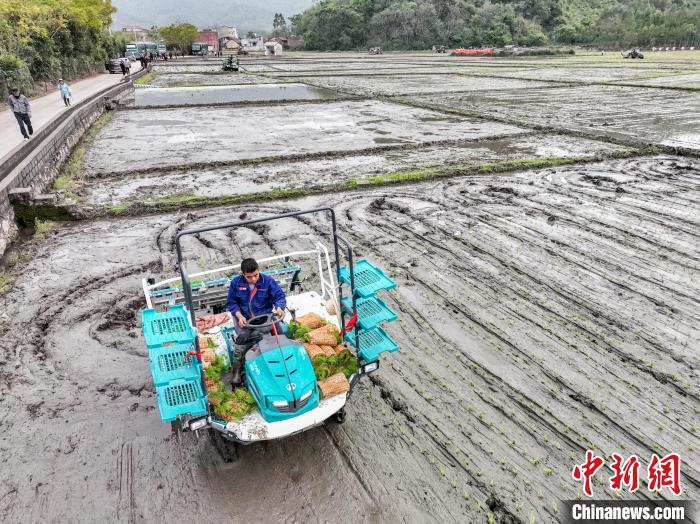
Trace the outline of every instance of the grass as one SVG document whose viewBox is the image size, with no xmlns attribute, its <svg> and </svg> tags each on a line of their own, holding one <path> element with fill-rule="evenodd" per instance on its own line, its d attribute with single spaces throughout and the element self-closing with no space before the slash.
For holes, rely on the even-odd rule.
<svg viewBox="0 0 700 524">
<path fill-rule="evenodd" d="M 43 221 L 38 218 L 35 218 L 34 225 L 34 233 L 33 238 L 38 240 L 42 238 L 45 234 L 51 231 L 55 225 L 55 223 L 49 220 Z"/>
<path fill-rule="evenodd" d="M 11 273 L 5 270 L 0 270 L 0 295 L 4 294 L 5 292 L 9 290 L 15 280 L 15 276 Z"/>
<path fill-rule="evenodd" d="M 454 166 L 436 167 L 412 171 L 400 171 L 362 179 L 355 179 L 323 185 L 292 188 L 278 188 L 244 194 L 222 195 L 213 197 L 196 195 L 190 191 L 155 200 L 126 202 L 95 208 L 96 216 L 128 216 L 142 214 L 157 213 L 191 208 L 232 205 L 255 202 L 304 197 L 314 194 L 327 193 L 389 185 L 413 183 L 450 177 L 486 175 L 511 172 L 521 170 L 539 169 L 584 162 L 599 161 L 598 157 L 559 157 L 552 156 L 540 158 L 512 160 L 478 164 L 469 164 Z M 74 180 L 80 171 L 78 166 L 82 166 L 83 148 L 82 153 L 76 152 L 76 158 L 72 163 L 73 167 L 65 173 L 69 180 Z M 632 150 L 623 156 L 633 155 Z M 479 367 L 474 364 L 472 368 L 476 370 Z"/>
<path fill-rule="evenodd" d="M 90 127 L 85 133 L 71 153 L 66 162 L 63 166 L 59 175 L 54 182 L 54 190 L 67 190 L 73 188 L 76 181 L 81 178 L 83 165 L 86 152 L 88 147 L 93 141 L 97 134 L 109 121 L 113 115 L 113 111 L 104 111 Z"/>
<path fill-rule="evenodd" d="M 134 81 L 134 84 L 141 85 L 146 85 L 150 83 L 156 76 L 156 74 L 152 72 L 148 72 L 143 75 Z"/>
</svg>

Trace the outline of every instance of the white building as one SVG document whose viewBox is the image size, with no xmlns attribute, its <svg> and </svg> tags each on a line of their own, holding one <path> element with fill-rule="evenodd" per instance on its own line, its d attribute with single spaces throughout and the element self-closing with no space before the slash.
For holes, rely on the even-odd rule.
<svg viewBox="0 0 700 524">
<path fill-rule="evenodd" d="M 260 36 L 253 38 L 241 38 L 241 45 L 244 50 L 251 52 L 257 51 L 258 52 L 263 52 L 265 49 L 264 44 L 264 40 L 262 36 Z"/>
<path fill-rule="evenodd" d="M 280 56 L 283 52 L 283 48 L 282 44 L 276 41 L 269 41 L 265 43 L 265 56 Z"/>
</svg>

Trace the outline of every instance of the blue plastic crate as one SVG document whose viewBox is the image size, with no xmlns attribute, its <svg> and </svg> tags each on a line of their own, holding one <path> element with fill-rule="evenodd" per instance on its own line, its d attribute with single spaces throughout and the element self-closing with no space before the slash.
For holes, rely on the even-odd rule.
<svg viewBox="0 0 700 524">
<path fill-rule="evenodd" d="M 387 276 L 381 269 L 364 259 L 360 259 L 354 266 L 355 293 L 363 298 L 371 297 L 377 292 L 381 290 L 388 290 L 396 287 L 396 283 Z M 341 267 L 339 273 L 339 279 L 345 284 L 350 285 L 350 270 L 346 267 Z"/>
<path fill-rule="evenodd" d="M 358 317 L 358 324 L 361 329 L 368 330 L 376 326 L 382 322 L 391 322 L 398 318 L 395 312 L 388 307 L 382 300 L 377 297 L 370 297 L 356 300 L 356 306 Z M 342 304 L 344 308 L 348 313 L 352 314 L 352 299 L 347 297 L 342 300 Z"/>
<path fill-rule="evenodd" d="M 195 341 L 195 331 L 190 323 L 189 313 L 182 304 L 170 307 L 169 311 L 161 312 L 157 312 L 153 309 L 147 309 L 142 311 L 142 328 L 147 347 L 150 349 L 159 347 L 168 344 L 177 344 L 190 343 Z"/>
<path fill-rule="evenodd" d="M 189 351 L 196 351 L 194 343 L 155 348 L 149 350 L 149 357 L 151 373 L 156 386 L 163 386 L 176 379 L 183 379 L 193 380 L 201 378 L 201 365 L 196 356 L 188 356 Z"/>
<path fill-rule="evenodd" d="M 188 414 L 192 416 L 198 416 L 206 414 L 207 410 L 207 398 L 202 392 L 201 380 L 191 380 L 179 379 L 171 382 L 167 385 L 156 388 L 156 395 L 161 417 L 164 422 L 170 422 L 176 419 L 180 415 Z"/>
<path fill-rule="evenodd" d="M 377 326 L 371 329 L 359 331 L 360 347 L 358 357 L 367 362 L 372 362 L 377 360 L 382 353 L 387 352 L 396 352 L 399 348 L 398 344 L 381 328 Z M 355 332 L 353 331 L 345 335 L 345 339 L 351 346 L 355 347 Z"/>
</svg>

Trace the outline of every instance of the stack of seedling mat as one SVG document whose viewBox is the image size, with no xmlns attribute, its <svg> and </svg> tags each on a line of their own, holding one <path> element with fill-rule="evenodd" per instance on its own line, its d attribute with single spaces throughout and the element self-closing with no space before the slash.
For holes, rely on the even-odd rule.
<svg viewBox="0 0 700 524">
<path fill-rule="evenodd" d="M 314 313 L 311 313 L 298 318 L 290 324 L 287 336 L 303 344 L 312 362 L 323 398 L 328 398 L 349 391 L 349 385 L 348 378 L 357 372 L 357 359 L 342 342 L 340 334 L 337 328 Z"/>
</svg>

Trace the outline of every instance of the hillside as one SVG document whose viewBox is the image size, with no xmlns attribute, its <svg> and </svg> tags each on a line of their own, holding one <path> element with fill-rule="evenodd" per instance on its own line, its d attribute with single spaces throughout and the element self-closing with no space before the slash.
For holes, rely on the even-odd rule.
<svg viewBox="0 0 700 524">
<path fill-rule="evenodd" d="M 281 12 L 288 18 L 311 6 L 313 0 L 266 0 L 262 2 L 246 0 L 211 0 L 206 3 L 206 9 L 194 9 L 195 4 L 189 0 L 113 0 L 112 4 L 118 9 L 113 18 L 113 27 L 119 29 L 124 26 L 134 24 L 149 27 L 153 25 L 162 26 L 178 21 L 189 22 L 199 27 L 220 24 L 235 25 L 240 31 L 253 30 L 271 30 L 274 13 Z"/>
<path fill-rule="evenodd" d="M 322 0 L 305 11 L 293 28 L 304 35 L 307 48 L 320 50 L 349 49 L 370 45 L 379 45 L 391 49 L 422 49 L 437 44 L 456 46 L 500 46 L 513 43 L 530 46 L 554 44 L 586 44 L 606 46 L 697 45 L 700 41 L 700 3 L 696 0 L 519 0 L 512 1 L 455 0 Z"/>
</svg>

